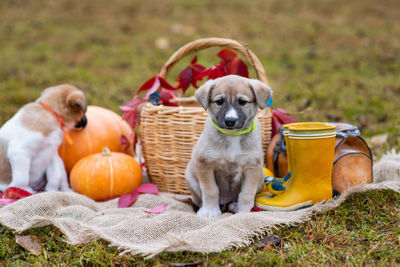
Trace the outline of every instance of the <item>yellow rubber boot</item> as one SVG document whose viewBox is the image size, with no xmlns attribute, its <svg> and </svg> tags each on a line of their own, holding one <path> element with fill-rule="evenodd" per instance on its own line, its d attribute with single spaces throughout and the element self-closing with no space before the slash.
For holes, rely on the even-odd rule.
<svg viewBox="0 0 400 267">
<path fill-rule="evenodd" d="M 289 127 L 292 127 L 298 125 L 302 125 L 305 123 L 301 122 L 299 123 L 295 122 L 297 123 L 293 123 L 285 124 L 283 126 L 284 130 L 283 131 L 284 138 L 287 151 L 286 150 L 288 165 L 288 172 L 292 172 L 293 167 L 292 164 L 292 159 L 290 155 L 292 149 L 288 148 L 290 147 L 289 130 Z"/>
<path fill-rule="evenodd" d="M 274 196 L 276 196 L 270 192 L 266 184 L 264 184 L 262 189 L 257 195 L 256 193 L 256 197 L 266 197 L 270 198 Z M 268 169 L 264 167 L 264 173 L 265 177 L 273 176 L 273 173 Z"/>
<path fill-rule="evenodd" d="M 292 172 L 291 182 L 288 188 L 281 194 L 272 198 L 256 197 L 256 205 L 264 210 L 286 211 L 299 209 L 316 203 L 330 199 L 332 196 L 332 190 L 331 179 L 334 156 L 335 136 L 335 126 L 323 123 L 297 123 L 288 127 L 288 143 L 287 147 L 289 160 Z"/>
<path fill-rule="evenodd" d="M 291 123 L 293 124 L 284 124 L 283 127 L 284 128 L 283 133 L 284 138 L 286 147 L 286 152 L 288 164 L 288 172 L 292 172 L 291 159 L 289 154 L 290 152 L 289 145 L 290 147 L 290 141 L 288 137 L 289 131 L 289 127 L 290 125 L 294 125 L 296 123 Z"/>
<path fill-rule="evenodd" d="M 290 181 L 290 180 L 281 183 L 282 187 L 277 189 L 275 185 L 277 184 L 273 182 L 268 183 L 266 180 L 261 192 L 256 195 L 256 197 L 266 197 L 270 198 L 280 194 L 284 192 L 284 190 L 288 188 Z M 283 133 L 285 141 L 286 148 L 288 147 L 289 143 L 288 136 L 288 129 L 289 125 L 293 125 L 297 123 L 289 123 L 291 124 L 287 124 L 283 125 L 284 130 Z M 273 173 L 268 169 L 264 167 L 265 178 L 271 178 L 271 177 L 275 178 Z M 288 172 L 291 172 L 291 161 L 289 156 L 288 155 L 289 152 L 288 149 L 286 151 L 287 155 L 288 167 Z M 284 177 L 288 176 L 288 174 Z M 290 178 L 290 173 L 289 176 Z"/>
<path fill-rule="evenodd" d="M 288 137 L 289 130 L 289 126 L 293 126 L 299 123 L 291 123 L 289 124 L 285 124 L 283 125 L 284 131 L 283 129 L 283 134 L 285 141 L 286 150 L 288 166 L 288 172 L 284 178 L 283 179 L 289 178 L 289 180 L 284 180 L 286 181 L 282 183 L 282 188 L 278 188 L 274 187 L 278 184 L 274 183 L 269 183 L 266 187 L 269 192 L 274 196 L 278 195 L 284 192 L 284 190 L 288 189 L 292 180 L 291 178 L 290 180 L 292 169 L 292 161 L 290 155 L 290 149 L 288 148 L 290 145 L 290 141 Z"/>
</svg>

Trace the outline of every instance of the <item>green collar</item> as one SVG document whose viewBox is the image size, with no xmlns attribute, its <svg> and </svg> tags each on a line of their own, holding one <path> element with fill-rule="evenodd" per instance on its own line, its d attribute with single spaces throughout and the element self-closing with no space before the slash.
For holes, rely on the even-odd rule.
<svg viewBox="0 0 400 267">
<path fill-rule="evenodd" d="M 256 125 L 255 119 L 252 124 L 249 128 L 243 130 L 235 131 L 231 131 L 225 130 L 221 128 L 215 123 L 213 119 L 211 119 L 211 122 L 214 127 L 219 131 L 223 133 L 228 135 L 235 136 L 246 134 L 253 131 L 255 129 Z"/>
</svg>

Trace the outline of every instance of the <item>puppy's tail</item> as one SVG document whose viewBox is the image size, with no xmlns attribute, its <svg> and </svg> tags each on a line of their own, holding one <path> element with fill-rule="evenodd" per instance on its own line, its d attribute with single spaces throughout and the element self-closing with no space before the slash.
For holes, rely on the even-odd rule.
<svg viewBox="0 0 400 267">
<path fill-rule="evenodd" d="M 386 181 L 396 181 L 400 182 L 400 153 L 396 153 L 394 149 L 383 156 L 382 156 L 381 160 L 374 164 L 373 171 L 373 179 L 374 183 L 376 183 Z"/>
</svg>

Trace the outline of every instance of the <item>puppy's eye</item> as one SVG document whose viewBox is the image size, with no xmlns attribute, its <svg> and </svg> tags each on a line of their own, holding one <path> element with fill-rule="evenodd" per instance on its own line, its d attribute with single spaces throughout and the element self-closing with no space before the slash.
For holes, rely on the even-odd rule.
<svg viewBox="0 0 400 267">
<path fill-rule="evenodd" d="M 223 105 L 224 101 L 224 99 L 222 98 L 219 99 L 214 102 L 219 106 Z"/>
<path fill-rule="evenodd" d="M 239 105 L 244 106 L 248 103 L 246 100 L 240 99 L 238 101 Z"/>
</svg>

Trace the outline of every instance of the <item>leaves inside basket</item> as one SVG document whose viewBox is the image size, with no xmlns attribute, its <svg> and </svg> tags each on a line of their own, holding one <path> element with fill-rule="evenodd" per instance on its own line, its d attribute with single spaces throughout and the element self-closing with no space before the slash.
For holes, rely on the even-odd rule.
<svg viewBox="0 0 400 267">
<path fill-rule="evenodd" d="M 145 103 L 150 101 L 154 104 L 160 104 L 166 106 L 178 106 L 172 99 L 180 95 L 176 92 L 181 88 L 183 95 L 191 85 L 197 89 L 198 87 L 197 82 L 205 78 L 210 79 L 215 79 L 224 76 L 233 74 L 248 77 L 248 69 L 246 65 L 239 57 L 236 53 L 229 49 L 222 49 L 217 55 L 221 60 L 218 64 L 207 68 L 197 63 L 197 55 L 192 59 L 189 66 L 188 66 L 181 71 L 177 79 L 178 84 L 175 88 L 162 77 L 158 75 L 151 78 L 144 83 L 137 92 L 135 96 L 124 105 L 120 106 L 120 109 L 124 111 L 122 118 L 127 121 L 133 130 L 140 122 L 140 115 L 142 108 Z M 140 96 L 140 95 L 145 92 L 145 96 Z"/>
<path fill-rule="evenodd" d="M 204 71 L 205 67 L 196 63 L 197 61 L 197 56 L 195 56 L 192 60 L 190 65 L 183 70 L 179 75 L 179 78 L 177 79 L 178 83 L 179 83 L 178 88 L 182 88 L 183 93 L 185 93 L 189 86 L 192 85 L 196 88 L 198 88 L 197 83 L 198 80 L 201 80 L 201 78 L 198 78 L 200 73 Z"/>
</svg>

